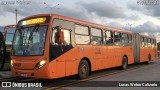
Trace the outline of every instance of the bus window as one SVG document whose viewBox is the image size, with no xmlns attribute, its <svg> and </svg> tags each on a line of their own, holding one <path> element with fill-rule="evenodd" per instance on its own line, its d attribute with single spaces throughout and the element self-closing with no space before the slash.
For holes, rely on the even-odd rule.
<svg viewBox="0 0 160 90">
<path fill-rule="evenodd" d="M 151 45 L 151 39 L 148 39 L 147 43 L 148 41 L 148 46 L 150 49 Z"/>
<path fill-rule="evenodd" d="M 114 32 L 114 45 L 118 45 L 117 46 L 121 45 L 121 33 L 119 32 Z"/>
<path fill-rule="evenodd" d="M 151 47 L 153 47 L 153 39 L 151 39 Z"/>
<path fill-rule="evenodd" d="M 105 31 L 104 34 L 105 41 L 105 45 L 113 45 L 113 35 L 112 31 Z"/>
<path fill-rule="evenodd" d="M 75 25 L 75 32 L 76 34 L 89 35 L 89 31 L 88 27 L 80 25 Z"/>
<path fill-rule="evenodd" d="M 46 28 L 45 27 L 41 28 L 43 27 L 40 27 L 41 31 L 40 29 L 39 32 L 33 32 L 33 36 L 31 40 L 32 41 L 29 41 L 31 45 L 31 49 L 34 51 L 30 51 L 30 54 L 43 54 L 43 50 L 45 41 L 45 36 L 46 36 L 45 34 L 46 30 L 45 32 Z M 39 52 L 38 50 L 39 48 Z M 44 44 L 41 44 L 42 43 Z M 37 51 L 38 51 L 38 52 L 37 53 Z"/>
<path fill-rule="evenodd" d="M 128 34 L 129 42 L 130 46 L 132 43 L 132 35 Z"/>
<path fill-rule="evenodd" d="M 10 27 L 5 29 L 6 31 L 6 42 L 5 40 L 6 45 L 9 45 L 7 46 L 12 45 L 12 42 L 15 30 L 15 27 Z M 11 47 L 10 46 L 10 48 L 11 48 Z"/>
<path fill-rule="evenodd" d="M 89 29 L 88 27 L 80 25 L 75 25 L 75 31 L 76 35 L 75 33 L 76 44 L 89 44 L 90 42 Z"/>
<path fill-rule="evenodd" d="M 129 44 L 129 39 L 128 34 L 122 33 L 122 43 L 124 46 Z"/>
<path fill-rule="evenodd" d="M 88 36 L 79 35 L 75 35 L 76 43 L 77 44 L 89 44 L 90 42 L 90 37 Z"/>
<path fill-rule="evenodd" d="M 91 32 L 92 38 L 91 36 L 92 40 L 91 40 L 93 45 L 102 45 L 102 41 L 103 43 L 102 38 L 102 33 L 100 29 L 92 28 L 91 27 Z"/>
<path fill-rule="evenodd" d="M 155 47 L 156 45 L 155 39 L 154 41 L 152 38 L 151 43 L 152 47 Z"/>
<path fill-rule="evenodd" d="M 62 45 L 70 45 L 71 43 L 71 39 L 70 41 L 71 37 L 70 38 L 71 34 L 70 36 L 70 30 L 64 29 L 60 30 L 64 32 L 64 43 L 63 41 Z M 54 45 L 58 45 L 58 43 L 56 39 L 58 38 L 56 38 L 57 30 L 55 30 L 57 29 L 53 30 L 52 41 L 53 46 Z"/>
<path fill-rule="evenodd" d="M 13 45 L 14 49 L 13 47 L 12 54 L 15 55 L 43 55 L 44 51 L 45 46 L 44 48 L 45 40 L 46 36 L 47 26 L 38 26 L 37 30 L 36 28 L 35 30 L 34 27 L 30 27 L 22 28 L 21 29 L 16 31 L 15 36 L 13 41 Z M 21 34 L 20 32 L 21 30 Z"/>
<path fill-rule="evenodd" d="M 70 45 L 71 44 L 71 40 L 69 39 L 71 39 L 70 35 L 71 37 L 70 32 L 70 31 L 66 29 L 62 29 L 62 30 L 64 33 L 64 43 L 62 44 L 66 45 Z"/>
<path fill-rule="evenodd" d="M 144 47 L 147 47 L 147 38 L 144 38 Z"/>
<path fill-rule="evenodd" d="M 144 37 L 141 37 L 141 47 L 145 47 L 145 44 Z"/>
</svg>

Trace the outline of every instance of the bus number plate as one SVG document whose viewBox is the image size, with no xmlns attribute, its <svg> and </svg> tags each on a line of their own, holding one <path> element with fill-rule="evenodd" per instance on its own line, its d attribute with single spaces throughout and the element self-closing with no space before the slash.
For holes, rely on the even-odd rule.
<svg viewBox="0 0 160 90">
<path fill-rule="evenodd" d="M 21 74 L 22 77 L 27 77 L 27 74 L 23 74 L 25 73 Z"/>
</svg>

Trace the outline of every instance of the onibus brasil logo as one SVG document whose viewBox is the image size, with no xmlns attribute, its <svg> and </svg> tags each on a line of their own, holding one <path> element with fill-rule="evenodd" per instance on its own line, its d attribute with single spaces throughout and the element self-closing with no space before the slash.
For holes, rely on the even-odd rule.
<svg viewBox="0 0 160 90">
<path fill-rule="evenodd" d="M 9 82 L 2 82 L 2 87 L 39 87 L 37 88 L 42 87 L 41 83 L 23 83 Z"/>
</svg>

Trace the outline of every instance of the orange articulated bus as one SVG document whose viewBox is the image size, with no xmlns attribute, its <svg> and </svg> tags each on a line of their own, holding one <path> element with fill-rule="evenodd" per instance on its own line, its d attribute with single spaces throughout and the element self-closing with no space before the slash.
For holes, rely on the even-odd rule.
<svg viewBox="0 0 160 90">
<path fill-rule="evenodd" d="M 126 69 L 128 64 L 132 64 L 136 63 L 145 62 L 150 63 L 151 60 L 155 60 L 157 57 L 157 53 L 156 42 L 155 38 L 138 34 L 134 34 L 132 31 L 121 30 L 114 28 L 92 23 L 71 18 L 55 14 L 43 14 L 39 15 L 36 15 L 25 18 L 19 21 L 17 27 L 14 37 L 12 51 L 11 69 L 14 76 L 20 76 L 38 78 L 45 78 L 49 79 L 58 78 L 74 75 L 78 75 L 81 79 L 85 78 L 93 71 L 114 67 L 121 67 L 121 69 Z"/>
</svg>

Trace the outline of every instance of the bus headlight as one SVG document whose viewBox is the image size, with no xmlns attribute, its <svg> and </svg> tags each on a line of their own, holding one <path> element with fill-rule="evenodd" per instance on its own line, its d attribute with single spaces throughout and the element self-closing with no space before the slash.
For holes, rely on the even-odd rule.
<svg viewBox="0 0 160 90">
<path fill-rule="evenodd" d="M 39 69 L 44 66 L 45 66 L 46 62 L 46 60 L 44 60 L 40 61 L 40 62 L 36 64 L 35 69 Z"/>
<path fill-rule="evenodd" d="M 11 60 L 11 67 L 13 67 L 13 60 Z"/>
</svg>

